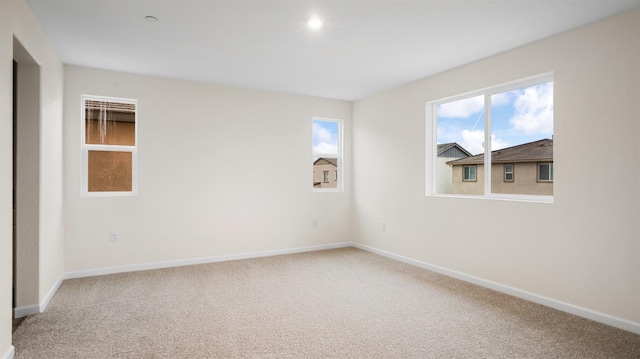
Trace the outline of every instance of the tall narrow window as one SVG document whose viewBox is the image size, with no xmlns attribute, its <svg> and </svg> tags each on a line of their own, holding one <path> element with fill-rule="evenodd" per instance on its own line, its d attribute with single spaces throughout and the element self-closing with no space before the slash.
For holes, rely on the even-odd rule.
<svg viewBox="0 0 640 359">
<path fill-rule="evenodd" d="M 428 103 L 427 126 L 430 135 L 428 140 L 429 152 L 427 171 L 427 188 L 429 194 L 474 195 L 479 196 L 535 199 L 551 201 L 553 193 L 553 80 L 551 74 L 546 74 Z M 514 167 L 518 167 L 518 181 L 514 179 Z"/>
<path fill-rule="evenodd" d="M 83 168 L 82 177 L 82 193 L 89 196 L 122 195 L 133 195 L 137 192 L 136 173 L 136 159 L 137 149 L 136 145 L 137 131 L 137 101 L 130 99 L 122 99 L 83 95 L 81 99 L 83 112 L 81 116 Z"/>
<path fill-rule="evenodd" d="M 514 180 L 514 165 L 512 164 L 505 164 L 504 167 L 504 181 L 507 182 L 513 182 Z"/>
<path fill-rule="evenodd" d="M 329 119 L 313 118 L 312 124 L 313 191 L 342 191 L 342 179 L 338 174 L 344 173 L 341 169 L 342 163 L 342 121 Z M 335 171 L 335 177 L 329 174 Z"/>
</svg>

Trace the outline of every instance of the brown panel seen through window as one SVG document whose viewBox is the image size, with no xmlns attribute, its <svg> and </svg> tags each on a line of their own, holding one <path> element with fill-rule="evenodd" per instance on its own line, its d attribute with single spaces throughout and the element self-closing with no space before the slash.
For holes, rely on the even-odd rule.
<svg viewBox="0 0 640 359">
<path fill-rule="evenodd" d="M 135 146 L 135 123 L 136 121 L 135 104 L 102 101 L 85 100 L 85 144 Z"/>
<path fill-rule="evenodd" d="M 132 152 L 104 151 L 96 151 L 90 150 L 88 153 L 88 192 L 128 192 L 132 191 Z"/>
</svg>

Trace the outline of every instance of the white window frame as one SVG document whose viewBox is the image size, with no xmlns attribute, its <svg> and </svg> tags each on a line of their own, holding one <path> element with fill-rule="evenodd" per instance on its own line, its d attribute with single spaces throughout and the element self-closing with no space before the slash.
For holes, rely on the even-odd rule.
<svg viewBox="0 0 640 359">
<path fill-rule="evenodd" d="M 553 195 L 500 194 L 491 192 L 491 151 L 491 96 L 497 94 L 554 81 L 553 72 L 542 74 L 476 90 L 426 102 L 425 151 L 425 196 L 446 197 L 481 198 L 487 199 L 510 200 L 553 203 Z M 489 155 L 484 157 L 484 169 L 483 173 L 484 187 L 484 195 L 440 194 L 436 192 L 437 140 L 437 117 L 436 110 L 438 105 L 445 103 L 461 100 L 481 95 L 485 98 L 484 148 L 484 153 Z"/>
<path fill-rule="evenodd" d="M 313 151 L 313 144 L 312 147 L 312 159 L 311 163 L 313 163 L 313 159 L 318 158 L 337 158 L 337 184 L 336 188 L 312 188 L 313 192 L 344 192 L 344 171 L 342 170 L 344 165 L 343 154 L 344 129 L 343 122 L 344 120 L 320 117 L 312 117 L 311 124 L 313 128 L 313 121 L 334 122 L 338 124 L 338 154 L 330 154 Z M 310 136 L 314 136 L 312 132 Z"/>
<path fill-rule="evenodd" d="M 137 156 L 138 134 L 139 123 L 138 110 L 138 101 L 134 99 L 112 97 L 89 95 L 82 94 L 81 97 L 81 150 L 82 155 L 81 188 L 81 196 L 86 197 L 104 197 L 127 196 L 133 196 L 137 195 L 138 188 L 137 183 Z M 86 143 L 86 119 L 85 104 L 87 100 L 109 102 L 115 102 L 131 104 L 135 104 L 135 123 L 134 146 L 114 145 L 99 145 Z M 132 156 L 132 191 L 88 192 L 88 157 L 89 151 L 131 152 Z"/>
</svg>

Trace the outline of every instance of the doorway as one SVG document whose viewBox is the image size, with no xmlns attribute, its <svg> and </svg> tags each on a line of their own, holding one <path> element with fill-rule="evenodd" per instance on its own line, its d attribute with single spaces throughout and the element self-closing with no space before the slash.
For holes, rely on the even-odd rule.
<svg viewBox="0 0 640 359">
<path fill-rule="evenodd" d="M 13 235 L 13 277 L 12 281 L 14 318 L 20 318 L 39 312 L 39 236 L 40 130 L 40 66 L 25 48 L 14 37 L 13 46 L 14 61 L 13 66 Z"/>
<path fill-rule="evenodd" d="M 12 308 L 16 308 L 16 274 L 17 270 L 16 263 L 17 244 L 16 227 L 16 167 L 17 145 L 17 80 L 18 72 L 17 68 L 18 64 L 14 59 L 13 64 L 13 89 L 12 114 L 13 120 L 12 131 L 13 135 L 12 144 L 13 144 L 12 155 L 13 159 L 12 164 L 12 171 L 13 175 L 12 184 L 12 239 L 13 243 L 12 247 L 13 251 L 12 261 L 13 265 L 12 272 Z M 12 324 L 12 333 L 18 327 L 22 320 L 22 318 L 14 318 Z"/>
</svg>

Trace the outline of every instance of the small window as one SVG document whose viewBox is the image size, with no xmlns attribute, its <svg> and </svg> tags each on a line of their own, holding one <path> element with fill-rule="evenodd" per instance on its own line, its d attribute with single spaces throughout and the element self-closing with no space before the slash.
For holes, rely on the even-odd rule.
<svg viewBox="0 0 640 359">
<path fill-rule="evenodd" d="M 514 180 L 514 165 L 512 164 L 505 164 L 504 167 L 504 181 L 507 182 L 513 182 Z"/>
<path fill-rule="evenodd" d="M 463 166 L 463 181 L 476 181 L 476 165 L 471 165 L 469 166 Z"/>
<path fill-rule="evenodd" d="M 553 182 L 553 163 L 539 163 L 538 166 L 538 181 L 541 182 Z"/>
<path fill-rule="evenodd" d="M 312 124 L 313 191 L 342 191 L 342 178 L 337 174 L 342 173 L 340 169 L 342 165 L 342 121 L 336 120 L 313 118 Z M 332 172 L 336 176 L 331 176 Z"/>
<path fill-rule="evenodd" d="M 113 195 L 132 195 L 136 193 L 137 187 L 136 181 L 137 127 L 137 101 L 130 99 L 121 99 L 82 95 L 81 100 L 83 109 L 81 117 L 83 169 L 82 176 L 82 195 L 98 196 Z"/>
</svg>

